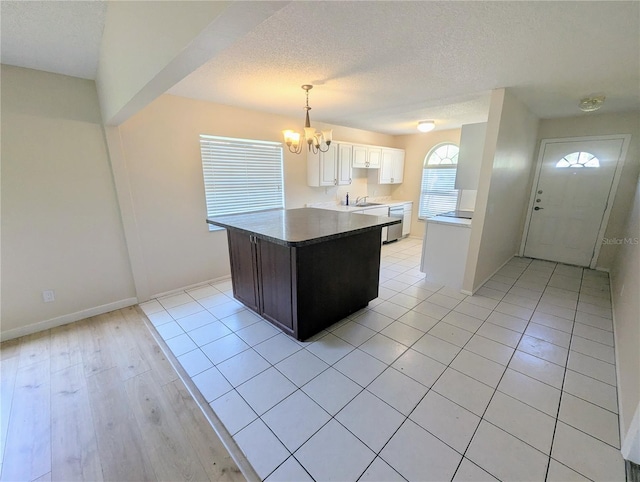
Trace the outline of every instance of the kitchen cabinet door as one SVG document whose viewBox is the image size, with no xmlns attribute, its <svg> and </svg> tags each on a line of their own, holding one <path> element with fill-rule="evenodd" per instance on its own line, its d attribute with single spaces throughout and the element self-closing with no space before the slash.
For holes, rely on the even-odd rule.
<svg viewBox="0 0 640 482">
<path fill-rule="evenodd" d="M 477 191 L 484 148 L 486 132 L 486 123 L 471 124 L 463 125 L 461 129 L 460 143 L 455 184 L 455 189 L 473 190 Z"/>
<path fill-rule="evenodd" d="M 404 178 L 404 150 L 400 149 L 391 149 L 383 148 L 380 158 L 380 170 L 369 172 L 369 181 L 379 184 L 401 184 Z"/>
<path fill-rule="evenodd" d="M 380 168 L 381 160 L 382 148 L 368 148 L 367 157 L 367 168 Z"/>
<path fill-rule="evenodd" d="M 404 150 L 383 148 L 381 151 L 381 157 L 380 168 L 377 174 L 377 179 L 371 180 L 380 184 L 398 184 L 403 182 L 404 164 Z"/>
<path fill-rule="evenodd" d="M 359 145 L 353 145 L 352 158 L 352 167 L 357 168 L 363 168 L 376 169 L 380 167 L 380 161 L 382 148 L 373 146 Z"/>
<path fill-rule="evenodd" d="M 251 235 L 235 230 L 228 230 L 233 290 L 234 296 L 248 307 L 270 321 L 289 330 L 293 329 L 291 250 L 287 247 L 256 238 Z"/>
<path fill-rule="evenodd" d="M 307 167 L 308 185 L 317 187 L 320 186 L 332 186 L 338 184 L 337 172 L 338 166 L 338 152 L 336 144 L 331 144 L 326 152 L 313 153 L 312 151 L 307 154 Z"/>
<path fill-rule="evenodd" d="M 259 311 L 258 292 L 258 284 L 255 246 L 250 235 L 236 230 L 228 230 L 228 234 L 233 292 L 235 297 L 254 311 Z"/>
<path fill-rule="evenodd" d="M 368 151 L 366 146 L 358 145 L 352 145 L 352 167 L 357 168 L 366 168 L 368 167 L 367 163 L 368 161 L 367 157 Z"/>
<path fill-rule="evenodd" d="M 279 326 L 283 325 L 289 329 L 293 329 L 292 274 L 291 249 L 287 247 L 259 239 L 257 243 L 258 248 L 257 252 L 259 284 L 260 290 L 259 296 L 260 308 L 260 314 L 266 319 Z"/>
<path fill-rule="evenodd" d="M 338 148 L 337 177 L 337 185 L 350 185 L 352 182 L 352 160 L 353 146 L 350 144 L 339 144 L 337 150 Z"/>
</svg>

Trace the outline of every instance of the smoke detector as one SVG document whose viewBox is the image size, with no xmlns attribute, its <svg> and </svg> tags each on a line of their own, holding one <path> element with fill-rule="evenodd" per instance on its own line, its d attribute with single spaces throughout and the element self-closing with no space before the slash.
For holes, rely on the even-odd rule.
<svg viewBox="0 0 640 482">
<path fill-rule="evenodd" d="M 584 98 L 579 101 L 579 108 L 584 112 L 592 112 L 597 110 L 601 108 L 603 104 L 605 99 L 605 95 L 599 95 L 595 96 L 589 96 Z"/>
</svg>

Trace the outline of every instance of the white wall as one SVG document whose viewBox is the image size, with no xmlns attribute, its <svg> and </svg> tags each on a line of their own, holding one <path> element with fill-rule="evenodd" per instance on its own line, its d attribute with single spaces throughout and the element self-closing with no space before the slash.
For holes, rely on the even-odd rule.
<svg viewBox="0 0 640 482">
<path fill-rule="evenodd" d="M 538 134 L 538 150 L 541 139 L 618 134 L 632 134 L 616 195 L 604 237 L 609 238 L 619 236 L 623 227 L 629 207 L 632 201 L 640 168 L 640 142 L 639 138 L 640 128 L 640 114 L 635 112 L 610 114 L 600 113 L 583 114 L 575 117 L 555 119 L 541 119 Z M 615 245 L 605 245 L 601 247 L 597 262 L 597 268 L 609 269 L 612 265 L 616 250 Z M 534 159 L 538 157 L 537 151 Z"/>
<path fill-rule="evenodd" d="M 295 119 L 168 95 L 163 95 L 118 128 L 118 134 L 110 133 L 108 138 L 125 226 L 139 299 L 143 300 L 155 295 L 229 274 L 226 233 L 222 231 L 209 232 L 205 222 L 206 212 L 198 135 L 205 134 L 275 141 L 281 141 L 281 131 L 287 128 L 302 128 L 303 117 Z M 305 203 L 334 201 L 343 197 L 348 189 L 351 196 L 370 194 L 365 173 L 354 179 L 354 185 L 348 187 L 314 188 L 306 186 L 306 156 L 292 154 L 284 150 L 285 202 L 287 208 L 303 207 Z M 393 147 L 393 136 L 334 126 L 335 140 Z M 376 186 L 377 195 L 387 195 L 391 192 L 387 186 Z M 318 129 L 323 125 L 313 123 Z"/>
<path fill-rule="evenodd" d="M 119 125 L 239 39 L 251 32 L 258 25 L 290 2 L 284 1 L 253 2 L 239 1 L 168 1 L 159 2 L 141 1 L 109 1 L 101 46 L 97 82 L 103 117 L 106 125 Z"/>
<path fill-rule="evenodd" d="M 164 2 L 109 2 L 101 46 L 101 52 L 99 60 L 98 81 L 101 105 L 105 122 L 110 121 L 164 68 L 214 19 L 232 3 L 230 2 L 191 2 L 168 1 Z M 164 86 L 164 91 L 171 86 Z"/>
<path fill-rule="evenodd" d="M 434 146 L 446 142 L 450 142 L 459 145 L 460 141 L 460 129 L 452 129 L 450 130 L 434 131 L 427 133 L 418 133 L 396 137 L 396 147 L 405 149 L 405 156 L 404 183 L 392 186 L 392 195 L 394 199 L 413 201 L 411 236 L 424 237 L 425 223 L 418 218 L 422 174 L 425 157 Z"/>
<path fill-rule="evenodd" d="M 611 272 L 611 284 L 614 321 L 616 356 L 622 451 L 624 457 L 640 465 L 640 351 L 638 347 L 640 339 L 640 185 L 636 176 L 635 194 L 622 229 L 615 235 L 624 244 L 614 245 L 615 256 Z M 633 423 L 634 413 L 636 418 Z"/>
<path fill-rule="evenodd" d="M 1 337 L 8 339 L 135 303 L 133 282 L 102 128 L 95 83 L 91 81 L 38 71 L 1 65 L 2 134 L 1 143 L 2 165 L 1 195 L 2 199 L 1 233 L 2 283 Z M 43 303 L 41 291 L 55 289 L 55 303 Z"/>
<path fill-rule="evenodd" d="M 507 261 L 518 252 L 523 230 L 535 149 L 538 120 L 509 90 L 499 89 L 492 92 L 485 144 L 479 182 L 464 280 L 463 289 L 470 292 L 475 291 Z"/>
</svg>

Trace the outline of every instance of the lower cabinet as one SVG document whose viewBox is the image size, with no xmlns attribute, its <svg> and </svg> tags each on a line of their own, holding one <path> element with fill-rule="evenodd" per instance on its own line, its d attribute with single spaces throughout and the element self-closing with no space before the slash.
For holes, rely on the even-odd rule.
<svg viewBox="0 0 640 482">
<path fill-rule="evenodd" d="M 402 231 L 402 235 L 405 236 L 409 235 L 411 231 L 412 215 L 412 203 L 407 203 L 404 205 L 403 220 Z"/>
<path fill-rule="evenodd" d="M 378 288 L 381 242 L 381 228 L 371 230 L 298 247 L 291 247 L 271 242 L 244 231 L 227 228 L 233 290 L 235 298 L 286 333 L 300 340 L 304 340 L 366 306 L 370 301 L 378 296 Z"/>
<path fill-rule="evenodd" d="M 291 286 L 292 282 L 290 248 L 259 239 L 252 235 L 240 231 L 228 230 L 233 289 L 234 297 L 253 310 L 290 333 L 293 331 L 292 299 Z"/>
<path fill-rule="evenodd" d="M 260 313 L 263 317 L 271 322 L 279 325 L 285 330 L 293 330 L 292 277 L 292 269 L 291 248 L 257 239 L 256 245 L 257 249 L 258 285 L 260 308 Z"/>
<path fill-rule="evenodd" d="M 232 230 L 228 230 L 228 236 L 231 265 L 233 290 L 234 297 L 250 308 L 255 311 L 259 311 L 256 248 L 253 242 L 253 236 L 239 231 Z"/>
</svg>

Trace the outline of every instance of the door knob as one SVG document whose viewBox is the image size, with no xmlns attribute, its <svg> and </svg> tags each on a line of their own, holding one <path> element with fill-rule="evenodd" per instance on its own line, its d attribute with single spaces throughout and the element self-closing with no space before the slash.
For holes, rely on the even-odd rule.
<svg viewBox="0 0 640 482">
<path fill-rule="evenodd" d="M 544 208 L 537 206 L 533 208 L 535 209 L 533 210 L 537 210 L 536 211 L 544 209 Z"/>
</svg>

